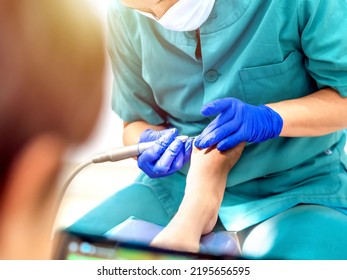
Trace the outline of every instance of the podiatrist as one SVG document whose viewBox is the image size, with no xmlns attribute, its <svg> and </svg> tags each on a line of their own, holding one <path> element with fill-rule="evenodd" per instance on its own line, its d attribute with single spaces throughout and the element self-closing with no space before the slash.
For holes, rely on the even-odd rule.
<svg viewBox="0 0 347 280">
<path fill-rule="evenodd" d="M 221 151 L 229 149 L 241 142 L 247 142 L 242 156 L 229 174 L 223 201 L 219 213 L 220 224 L 227 230 L 238 232 L 245 256 L 264 258 L 273 257 L 293 259 L 347 259 L 347 157 L 344 148 L 346 144 L 347 109 L 347 3 L 343 0 L 330 1 L 326 0 L 165 0 L 161 1 L 115 0 L 108 16 L 109 30 L 109 50 L 114 74 L 113 97 L 113 109 L 124 121 L 124 144 L 131 144 L 165 138 L 164 144 L 158 145 L 138 156 L 138 165 L 143 171 L 134 184 L 117 193 L 72 225 L 71 230 L 102 234 L 129 216 L 133 216 L 163 225 L 167 224 L 177 210 L 183 195 L 193 141 L 181 142 L 174 137 L 180 134 L 196 137 L 194 145 L 199 148 L 215 146 Z"/>
</svg>

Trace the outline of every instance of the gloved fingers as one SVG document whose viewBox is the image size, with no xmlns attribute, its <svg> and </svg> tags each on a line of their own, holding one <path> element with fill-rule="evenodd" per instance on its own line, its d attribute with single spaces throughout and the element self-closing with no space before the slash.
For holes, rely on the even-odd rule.
<svg viewBox="0 0 347 280">
<path fill-rule="evenodd" d="M 236 112 L 232 110 L 230 111 L 232 112 L 224 112 L 222 113 L 213 120 L 203 131 L 195 140 L 195 145 L 200 148 L 203 148 L 199 146 L 207 139 L 210 138 L 214 131 L 218 130 L 227 123 L 230 123 L 230 133 L 233 133 L 239 126 L 240 121 L 238 120 L 234 121 L 235 117 L 237 120 Z"/>
<path fill-rule="evenodd" d="M 185 163 L 184 153 L 184 149 L 182 148 L 179 153 L 178 153 L 176 157 L 172 162 L 170 169 L 167 171 L 166 175 L 169 175 L 174 173 L 180 169 L 182 168 L 182 167 Z"/>
<path fill-rule="evenodd" d="M 214 145 L 218 143 L 232 134 L 239 130 L 242 125 L 242 119 L 240 118 L 235 118 L 225 123 L 224 123 L 218 127 L 214 127 L 214 124 L 210 123 L 201 134 L 197 137 L 195 142 L 195 146 L 201 149 L 204 149 Z"/>
<path fill-rule="evenodd" d="M 139 143 L 154 141 L 160 138 L 162 135 L 163 134 L 158 131 L 156 131 L 152 129 L 146 129 L 145 132 L 144 130 L 140 136 L 140 140 Z"/>
<path fill-rule="evenodd" d="M 161 138 L 157 140 L 155 144 L 148 149 L 146 150 L 138 156 L 137 161 L 138 167 L 143 171 L 149 176 L 153 178 L 157 177 L 155 171 L 154 173 L 153 168 L 155 164 L 175 138 L 177 133 L 177 130 L 169 130 L 164 134 L 163 134 Z"/>
<path fill-rule="evenodd" d="M 188 138 L 184 144 L 180 151 L 176 157 L 172 162 L 170 169 L 166 172 L 166 175 L 170 175 L 174 173 L 183 167 L 190 159 L 193 147 L 193 144 L 194 138 Z"/>
<path fill-rule="evenodd" d="M 212 121 L 202 132 L 199 136 L 196 137 L 195 142 L 195 146 L 199 148 L 205 148 L 203 147 L 206 143 L 206 140 L 211 138 L 211 137 L 215 136 L 215 132 L 217 128 L 218 130 L 219 125 L 217 125 L 218 120 L 220 117 L 220 115 Z"/>
<path fill-rule="evenodd" d="M 172 130 L 168 131 L 164 134 L 148 149 L 143 152 L 138 158 L 138 160 L 142 161 L 152 162 L 158 160 L 165 151 L 170 144 L 175 140 L 176 135 L 176 131 Z"/>
<path fill-rule="evenodd" d="M 220 151 L 225 151 L 230 149 L 245 141 L 244 136 L 241 130 L 239 130 L 235 133 L 230 135 L 221 141 L 217 144 L 217 149 Z"/>
<path fill-rule="evenodd" d="M 204 105 L 201 110 L 201 114 L 205 116 L 211 116 L 216 115 L 224 111 L 225 111 L 231 107 L 234 101 L 234 98 L 223 98 L 225 99 L 220 99 L 214 100 Z"/>
<path fill-rule="evenodd" d="M 170 175 L 182 168 L 182 166 L 186 164 L 190 159 L 193 147 L 194 138 L 188 138 L 184 143 L 184 144 L 175 158 L 172 162 L 170 169 L 167 172 L 166 170 L 166 175 Z"/>
<path fill-rule="evenodd" d="M 143 132 L 140 137 L 140 143 L 147 142 L 155 141 L 160 139 L 162 137 L 167 134 L 172 133 L 176 136 L 174 137 L 178 136 L 178 130 L 175 128 L 169 128 L 171 129 L 167 129 L 158 131 L 152 129 L 148 129 Z"/>
<path fill-rule="evenodd" d="M 152 171 L 153 165 L 150 163 L 143 162 L 141 165 L 139 161 L 138 164 L 138 165 L 141 170 L 151 178 L 155 178 L 158 177 L 157 174 L 156 174 Z"/>
<path fill-rule="evenodd" d="M 155 154 L 149 153 L 146 151 L 144 152 L 138 156 L 137 160 L 137 164 L 139 168 L 149 176 L 152 178 L 154 178 L 151 176 L 153 164 L 156 160 L 155 157 Z"/>
<path fill-rule="evenodd" d="M 161 155 L 169 146 L 174 141 L 175 141 L 176 136 L 178 136 L 178 132 L 176 128 L 174 129 L 165 130 L 165 132 L 155 143 L 152 147 L 158 147 L 158 153 L 160 149 L 159 147 L 161 147 Z"/>
<path fill-rule="evenodd" d="M 175 139 L 165 150 L 161 156 L 155 164 L 154 163 L 153 170 L 154 172 L 159 174 L 166 173 L 169 171 L 172 165 L 177 166 L 178 166 L 178 170 L 181 166 L 182 168 L 183 158 L 183 152 L 184 144 L 181 140 L 177 139 Z M 177 157 L 181 152 L 182 156 L 181 157 Z M 177 160 L 176 164 L 174 162 Z"/>
<path fill-rule="evenodd" d="M 190 160 L 191 155 L 193 147 L 194 138 L 188 138 L 184 144 L 184 164 L 188 161 Z"/>
</svg>

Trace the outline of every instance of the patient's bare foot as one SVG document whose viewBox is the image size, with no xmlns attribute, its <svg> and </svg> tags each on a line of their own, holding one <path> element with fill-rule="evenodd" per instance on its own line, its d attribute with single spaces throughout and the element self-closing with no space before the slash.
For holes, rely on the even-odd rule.
<svg viewBox="0 0 347 280">
<path fill-rule="evenodd" d="M 202 208 L 202 206 L 204 210 L 201 214 L 205 218 L 201 221 L 204 225 L 202 232 L 203 235 L 210 233 L 213 229 L 218 219 L 218 213 L 223 197 L 226 185 L 227 176 L 229 172 L 239 159 L 244 149 L 245 143 L 242 143 L 237 146 L 227 151 L 221 152 L 214 148 L 204 149 L 206 150 L 193 149 L 191 160 L 191 165 L 187 176 L 185 196 L 182 205 L 185 201 L 190 205 L 192 201 L 197 200 L 200 207 L 197 204 L 197 207 Z"/>
<path fill-rule="evenodd" d="M 170 223 L 155 237 L 151 244 L 152 246 L 182 251 L 198 252 L 201 236 L 209 233 L 213 230 L 218 218 L 218 213 L 224 193 L 228 173 L 240 157 L 244 147 L 243 143 L 232 149 L 225 152 L 221 152 L 213 148 L 203 150 L 193 149 L 191 160 L 191 165 L 188 173 L 184 198 L 177 213 Z"/>
<path fill-rule="evenodd" d="M 150 245 L 156 247 L 178 251 L 195 252 L 199 252 L 200 240 L 200 235 L 196 231 L 192 231 L 189 224 L 186 224 L 178 219 L 173 219 L 169 224 L 169 225 L 162 230 L 153 240 Z"/>
</svg>

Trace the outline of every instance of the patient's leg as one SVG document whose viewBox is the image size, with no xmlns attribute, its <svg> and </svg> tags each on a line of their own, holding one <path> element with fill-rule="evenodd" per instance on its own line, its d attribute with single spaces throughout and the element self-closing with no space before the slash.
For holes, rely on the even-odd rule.
<svg viewBox="0 0 347 280">
<path fill-rule="evenodd" d="M 241 144 L 236 147 L 226 152 L 221 152 L 214 148 L 203 150 L 194 149 L 192 153 L 191 164 L 188 174 L 186 184 L 185 195 L 177 213 L 167 226 L 154 239 L 151 244 L 153 246 L 177 250 L 196 252 L 199 250 L 199 245 L 201 236 L 212 231 L 217 221 L 219 208 L 223 197 L 228 173 L 238 160 L 243 150 L 244 144 Z"/>
</svg>

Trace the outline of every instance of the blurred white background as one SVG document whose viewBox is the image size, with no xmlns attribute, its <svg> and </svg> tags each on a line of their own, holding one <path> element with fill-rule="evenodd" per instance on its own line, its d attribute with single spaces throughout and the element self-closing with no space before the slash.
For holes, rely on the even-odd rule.
<svg viewBox="0 0 347 280">
<path fill-rule="evenodd" d="M 59 211 L 56 226 L 57 229 L 66 227 L 90 210 L 106 198 L 122 188 L 132 183 L 139 172 L 135 159 L 129 159 L 117 162 L 96 164 L 91 165 L 80 171 L 70 184 L 66 192 Z M 111 65 L 107 56 L 107 63 L 104 92 L 105 97 L 100 116 L 96 126 L 88 141 L 81 146 L 75 149 L 71 149 L 65 156 L 65 164 L 58 183 L 62 186 L 71 172 L 78 164 L 95 155 L 117 147 L 123 146 L 122 138 L 123 124 L 119 117 L 112 111 L 111 106 L 112 82 L 112 76 Z M 91 4 L 104 25 L 105 41 L 106 39 L 106 17 L 107 7 L 110 2 L 116 0 L 84 0 Z"/>
<path fill-rule="evenodd" d="M 94 131 L 86 143 L 77 149 L 71 150 L 67 155 L 67 161 L 79 162 L 84 160 L 90 156 L 123 145 L 122 138 L 122 122 L 114 112 L 112 112 L 111 105 L 112 83 L 112 73 L 110 63 L 107 57 L 107 64 L 105 80 L 105 99 L 99 119 Z M 96 13 L 100 18 L 104 25 L 105 35 L 105 41 L 106 39 L 106 20 L 107 6 L 113 0 L 85 0 L 92 5 Z M 125 164 L 131 161 L 126 161 Z"/>
</svg>

